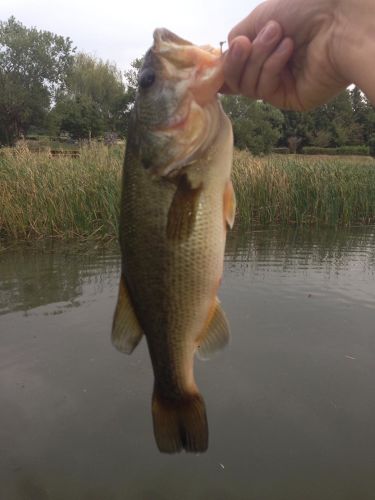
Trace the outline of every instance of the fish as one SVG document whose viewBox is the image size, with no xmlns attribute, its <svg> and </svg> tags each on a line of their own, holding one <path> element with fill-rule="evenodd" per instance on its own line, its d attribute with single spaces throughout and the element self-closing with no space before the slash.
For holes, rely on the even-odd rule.
<svg viewBox="0 0 375 500">
<path fill-rule="evenodd" d="M 205 403 L 194 379 L 194 357 L 208 359 L 227 344 L 230 336 L 228 321 L 217 297 L 222 277 L 225 245 L 227 230 L 233 226 L 235 214 L 235 197 L 231 180 L 233 145 L 232 125 L 221 106 L 218 93 L 223 84 L 223 58 L 220 51 L 210 46 L 196 46 L 164 28 L 157 28 L 153 36 L 153 45 L 146 54 L 139 73 L 137 95 L 131 114 L 123 171 L 119 235 L 121 254 L 121 272 L 118 298 L 113 321 L 112 342 L 120 352 L 131 354 L 142 338 L 146 338 L 154 375 L 152 402 L 153 429 L 157 446 L 161 452 L 174 453 L 182 451 L 200 453 L 208 449 L 208 425 Z"/>
</svg>

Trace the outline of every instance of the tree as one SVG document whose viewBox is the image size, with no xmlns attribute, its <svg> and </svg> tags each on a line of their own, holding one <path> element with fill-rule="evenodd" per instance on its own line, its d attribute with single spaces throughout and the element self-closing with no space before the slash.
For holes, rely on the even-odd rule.
<svg viewBox="0 0 375 500">
<path fill-rule="evenodd" d="M 64 85 L 72 63 L 74 50 L 70 39 L 59 36 L 47 31 L 40 31 L 35 28 L 27 28 L 13 17 L 10 17 L 7 22 L 0 22 L 0 141 L 11 146 L 21 133 L 26 134 L 30 125 L 41 125 L 56 94 Z"/>
<path fill-rule="evenodd" d="M 313 135 L 312 133 L 310 136 L 310 141 L 309 141 L 313 146 L 320 147 L 320 148 L 327 147 L 329 146 L 332 139 L 332 136 L 329 130 L 321 129 L 320 130 L 316 130 Z"/>
<path fill-rule="evenodd" d="M 308 142 L 316 146 L 327 147 L 325 146 L 337 147 L 347 145 L 354 145 L 362 143 L 362 137 L 361 128 L 356 124 L 349 91 L 345 90 L 330 102 L 307 114 L 311 116 L 312 126 L 308 136 Z"/>
<path fill-rule="evenodd" d="M 356 145 L 363 144 L 363 129 L 361 120 L 356 120 L 352 97 L 350 90 L 345 90 L 333 100 L 317 109 L 308 113 L 301 113 L 290 111 L 284 112 L 285 119 L 284 134 L 288 136 L 293 129 L 296 136 L 302 137 L 304 145 L 309 144 L 320 147 L 351 145 Z"/>
<path fill-rule="evenodd" d="M 126 108 L 123 119 L 123 128 L 126 136 L 127 135 L 128 129 L 130 112 L 134 104 L 137 92 L 138 84 L 138 75 L 144 61 L 144 56 L 140 58 L 137 58 L 131 62 L 131 68 L 124 73 L 125 79 L 125 104 Z"/>
<path fill-rule="evenodd" d="M 328 118 L 331 124 L 332 140 L 332 146 L 338 147 L 346 145 L 353 145 L 362 143 L 361 131 L 358 128 L 355 123 L 353 110 L 351 102 L 349 90 L 347 89 L 325 106 Z"/>
<path fill-rule="evenodd" d="M 291 152 L 296 153 L 304 144 L 308 143 L 314 126 L 312 117 L 310 113 L 304 113 L 293 111 L 282 111 L 283 116 L 284 118 L 282 132 L 282 138 L 280 142 L 280 146 L 288 146 Z"/>
<path fill-rule="evenodd" d="M 116 131 L 120 128 L 126 108 L 125 89 L 121 73 L 114 64 L 97 59 L 87 54 L 81 53 L 75 57 L 72 69 L 67 81 L 67 89 L 58 96 L 56 105 L 51 114 L 51 120 L 61 129 L 71 133 L 74 137 L 83 138 L 90 138 L 101 134 L 105 131 Z"/>
<path fill-rule="evenodd" d="M 282 126 L 284 118 L 280 111 L 268 104 L 258 101 L 253 101 L 241 96 L 222 96 L 222 103 L 225 111 L 231 119 L 233 124 L 234 140 L 236 146 L 241 149 L 248 149 L 255 155 L 271 152 L 273 146 L 275 146 L 281 136 Z"/>
<path fill-rule="evenodd" d="M 357 125 L 357 126 L 361 127 L 362 137 L 362 143 L 366 144 L 370 146 L 370 141 L 372 141 L 375 134 L 375 109 L 365 95 L 357 88 L 359 87 L 354 87 L 350 92 L 351 102 L 354 114 L 354 119 Z"/>
<path fill-rule="evenodd" d="M 96 104 L 89 98 L 85 96 L 70 96 L 67 98 L 59 100 L 51 114 L 50 119 L 56 125 L 51 131 L 62 131 L 69 132 L 73 139 L 90 139 L 101 135 L 105 132 L 106 128 L 102 115 Z"/>
<path fill-rule="evenodd" d="M 373 134 L 373 135 L 369 137 L 368 145 L 369 147 L 369 152 L 371 156 L 375 158 L 375 134 Z"/>
</svg>

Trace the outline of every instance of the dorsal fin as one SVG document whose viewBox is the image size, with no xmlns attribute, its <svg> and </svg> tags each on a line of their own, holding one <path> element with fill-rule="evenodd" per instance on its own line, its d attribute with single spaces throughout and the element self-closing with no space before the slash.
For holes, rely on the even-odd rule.
<svg viewBox="0 0 375 500">
<path fill-rule="evenodd" d="M 205 360 L 210 358 L 215 353 L 225 347 L 228 343 L 230 336 L 229 324 L 217 298 L 216 297 L 213 313 L 211 318 L 207 325 L 206 329 L 198 339 L 197 342 L 197 355 L 199 359 Z"/>
<path fill-rule="evenodd" d="M 141 339 L 143 334 L 143 332 L 140 326 L 132 305 L 130 297 L 125 280 L 124 275 L 121 274 L 118 299 L 113 322 L 111 340 L 115 347 L 120 351 L 127 354 L 131 354 Z"/>
</svg>

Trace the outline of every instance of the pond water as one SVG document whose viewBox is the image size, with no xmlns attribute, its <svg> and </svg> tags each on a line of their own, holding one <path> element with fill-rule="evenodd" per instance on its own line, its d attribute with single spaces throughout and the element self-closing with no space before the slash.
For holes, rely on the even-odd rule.
<svg viewBox="0 0 375 500">
<path fill-rule="evenodd" d="M 197 456 L 184 454 L 170 456 L 159 453 L 154 442 L 150 406 L 153 378 L 145 341 L 140 344 L 131 356 L 123 356 L 112 347 L 109 337 L 118 284 L 120 257 L 116 246 L 45 244 L 7 248 L 0 253 L 0 498 L 6 500 L 118 500 L 238 500 L 369 500 L 375 497 L 375 465 L 375 227 L 340 230 L 308 231 L 270 229 L 231 234 L 227 248 L 224 279 L 219 296 L 231 324 L 232 338 L 229 347 L 211 361 L 196 363 L 196 378 L 206 401 L 210 431 L 209 452 Z"/>
</svg>

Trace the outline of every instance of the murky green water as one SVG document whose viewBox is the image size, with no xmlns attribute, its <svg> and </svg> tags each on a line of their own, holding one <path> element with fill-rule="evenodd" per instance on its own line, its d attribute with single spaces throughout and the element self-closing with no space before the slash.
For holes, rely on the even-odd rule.
<svg viewBox="0 0 375 500">
<path fill-rule="evenodd" d="M 0 500 L 110 500 L 115 499 L 144 500 L 371 500 L 375 496 L 375 228 L 308 232 L 261 230 L 232 236 L 228 246 L 224 279 L 220 296 L 232 326 L 232 345 L 212 361 L 196 364 L 197 379 L 207 404 L 210 433 L 210 450 L 201 456 L 159 454 L 154 443 L 150 407 L 152 376 L 150 363 L 144 341 L 129 358 L 115 351 L 108 340 L 117 291 L 119 257 L 116 247 L 93 248 L 62 245 L 13 248 L 0 254 Z"/>
</svg>

